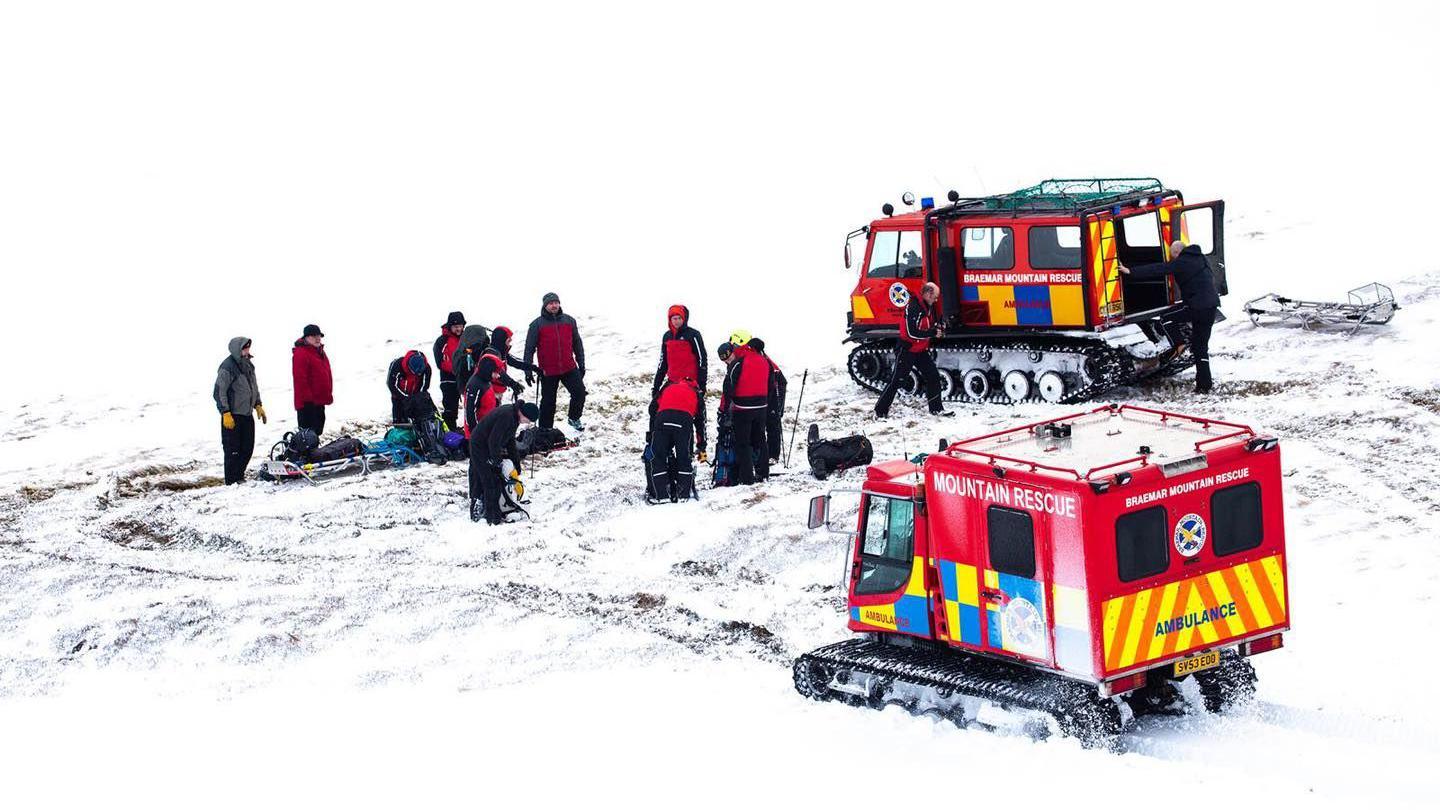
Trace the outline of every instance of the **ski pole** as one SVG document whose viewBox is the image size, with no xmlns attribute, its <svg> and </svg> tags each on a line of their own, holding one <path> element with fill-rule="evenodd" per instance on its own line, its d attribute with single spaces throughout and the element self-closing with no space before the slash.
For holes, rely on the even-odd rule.
<svg viewBox="0 0 1440 810">
<path fill-rule="evenodd" d="M 802 386 L 797 401 L 797 405 L 794 418 L 792 425 L 792 433 L 784 463 L 788 469 L 790 462 L 790 458 L 793 451 L 793 446 L 797 429 L 801 406 L 803 405 L 803 396 L 808 375 L 808 368 L 806 368 L 802 377 Z"/>
</svg>

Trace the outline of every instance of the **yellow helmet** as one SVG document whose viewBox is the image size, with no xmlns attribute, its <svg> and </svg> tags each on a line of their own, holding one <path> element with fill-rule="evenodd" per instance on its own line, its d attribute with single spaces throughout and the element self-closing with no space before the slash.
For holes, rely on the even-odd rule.
<svg viewBox="0 0 1440 810">
<path fill-rule="evenodd" d="M 729 336 L 729 342 L 737 347 L 747 344 L 751 340 L 752 336 L 748 331 L 742 330 L 736 330 Z"/>
</svg>

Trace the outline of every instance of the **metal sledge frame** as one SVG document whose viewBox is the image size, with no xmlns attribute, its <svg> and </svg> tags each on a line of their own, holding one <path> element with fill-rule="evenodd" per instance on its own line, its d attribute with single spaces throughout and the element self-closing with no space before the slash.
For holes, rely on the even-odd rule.
<svg viewBox="0 0 1440 810">
<path fill-rule="evenodd" d="M 1297 325 L 1307 331 L 1318 327 L 1349 326 L 1347 334 L 1352 335 L 1365 325 L 1380 325 L 1388 323 L 1399 308 L 1389 287 L 1377 282 L 1348 291 L 1348 303 L 1310 301 L 1286 297 L 1271 293 L 1247 301 L 1243 309 L 1254 326 Z"/>
<path fill-rule="evenodd" d="M 319 474 L 326 476 L 359 466 L 361 476 L 369 475 L 375 463 L 387 463 L 395 467 L 404 467 L 424 460 L 413 450 L 404 446 L 382 442 L 366 445 L 360 454 L 330 461 L 299 464 L 289 460 L 272 458 L 267 460 L 261 468 L 275 481 L 303 478 L 313 485 L 319 485 L 314 475 Z M 280 469 L 276 471 L 271 469 L 271 465 L 278 465 Z"/>
</svg>

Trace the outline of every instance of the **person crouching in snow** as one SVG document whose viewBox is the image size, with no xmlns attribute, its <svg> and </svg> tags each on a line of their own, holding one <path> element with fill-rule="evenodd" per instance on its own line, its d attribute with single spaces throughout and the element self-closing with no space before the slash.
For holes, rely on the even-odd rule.
<svg viewBox="0 0 1440 810">
<path fill-rule="evenodd" d="M 330 363 L 323 344 L 324 334 L 316 324 L 310 324 L 304 327 L 302 338 L 296 341 L 292 350 L 292 372 L 294 388 L 294 401 L 299 429 L 311 429 L 318 438 L 323 432 L 326 417 L 325 407 L 333 402 L 333 380 Z"/>
<path fill-rule="evenodd" d="M 250 338 L 241 336 L 230 339 L 228 347 L 229 354 L 219 366 L 213 392 L 214 399 L 221 416 L 225 485 L 243 483 L 245 472 L 253 453 L 255 435 L 254 416 L 258 416 L 263 424 L 268 422 L 258 388 L 258 384 L 252 358 Z"/>
<path fill-rule="evenodd" d="M 657 397 L 666 382 L 676 380 L 692 380 L 703 396 L 707 383 L 707 359 L 701 334 L 687 323 L 691 314 L 685 305 L 675 304 L 670 307 L 667 314 L 668 330 L 662 335 L 660 359 L 652 387 L 652 399 Z"/>
<path fill-rule="evenodd" d="M 553 428 L 558 385 L 563 383 L 569 394 L 568 423 L 576 431 L 584 429 L 581 418 L 587 392 L 583 380 L 585 373 L 585 361 L 584 348 L 575 319 L 562 311 L 559 295 L 550 291 L 542 297 L 542 313 L 529 326 L 524 351 L 524 359 L 527 364 L 534 360 L 540 374 L 540 427 Z M 527 382 L 532 382 L 532 371 L 526 370 Z"/>
<path fill-rule="evenodd" d="M 518 476 L 521 470 L 521 461 L 515 440 L 516 434 L 521 426 L 530 424 L 538 418 L 539 410 L 534 403 L 519 402 L 496 407 L 474 426 L 470 434 L 469 470 L 470 518 L 477 523 L 482 519 L 492 525 L 504 523 L 500 505 L 504 482 L 501 471 L 504 458 L 510 459 Z"/>
<path fill-rule="evenodd" d="M 425 358 L 425 353 L 412 349 L 402 356 L 390 361 L 390 370 L 385 376 L 385 382 L 390 388 L 390 421 L 398 425 L 410 422 L 410 410 L 407 406 L 411 398 L 422 391 L 430 391 L 430 363 Z"/>
<path fill-rule="evenodd" d="M 697 447 L 701 461 L 705 460 L 706 443 L 704 402 L 702 393 L 690 378 L 666 382 L 650 405 L 650 429 L 647 435 L 647 443 L 651 449 L 650 480 L 647 494 L 654 502 L 668 498 L 672 502 L 691 499 L 694 488 L 694 474 L 691 457 Z"/>
<path fill-rule="evenodd" d="M 467 433 L 499 404 L 507 388 L 511 390 L 518 399 L 525 387 L 508 375 L 509 366 L 514 366 L 528 372 L 533 371 L 534 367 L 509 355 L 510 345 L 513 336 L 511 330 L 504 326 L 497 326 L 490 335 L 490 340 L 469 378 L 465 389 L 466 427 Z"/>
</svg>

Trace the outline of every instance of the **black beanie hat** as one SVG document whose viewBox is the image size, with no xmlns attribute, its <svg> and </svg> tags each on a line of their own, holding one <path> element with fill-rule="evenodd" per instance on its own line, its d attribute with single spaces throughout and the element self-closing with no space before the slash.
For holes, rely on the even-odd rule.
<svg viewBox="0 0 1440 810">
<path fill-rule="evenodd" d="M 533 422 L 539 419 L 539 408 L 534 402 L 519 402 L 516 409 L 528 420 Z"/>
<path fill-rule="evenodd" d="M 445 326 L 457 325 L 465 325 L 466 321 L 465 317 L 461 311 L 453 311 L 449 313 Z"/>
<path fill-rule="evenodd" d="M 318 325 L 312 324 L 307 324 L 303 330 L 303 337 L 315 336 L 324 337 L 324 334 Z"/>
<path fill-rule="evenodd" d="M 547 292 L 542 299 L 542 306 L 553 302 L 557 303 L 560 301 L 560 297 L 555 292 Z"/>
<path fill-rule="evenodd" d="M 717 354 L 722 360 L 734 352 L 734 346 L 729 341 L 723 342 L 717 347 Z"/>
</svg>

